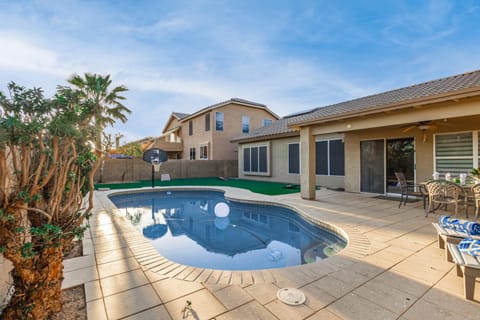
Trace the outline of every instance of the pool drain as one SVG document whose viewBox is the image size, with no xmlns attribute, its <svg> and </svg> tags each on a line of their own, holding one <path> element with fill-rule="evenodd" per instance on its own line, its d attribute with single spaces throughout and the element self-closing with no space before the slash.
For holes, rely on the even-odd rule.
<svg viewBox="0 0 480 320">
<path fill-rule="evenodd" d="M 304 303 L 306 299 L 305 294 L 299 290 L 294 288 L 283 288 L 277 291 L 277 298 L 284 303 L 290 305 L 299 305 Z"/>
</svg>

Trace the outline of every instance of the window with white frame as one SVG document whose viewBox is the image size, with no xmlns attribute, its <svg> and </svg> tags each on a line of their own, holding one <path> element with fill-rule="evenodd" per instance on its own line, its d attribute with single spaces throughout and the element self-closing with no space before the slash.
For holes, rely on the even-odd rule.
<svg viewBox="0 0 480 320">
<path fill-rule="evenodd" d="M 299 174 L 300 172 L 300 150 L 299 143 L 292 143 L 288 144 L 288 173 L 291 174 Z"/>
<path fill-rule="evenodd" d="M 264 175 L 269 174 L 269 145 L 256 145 L 254 146 L 247 146 L 243 147 L 243 172 L 249 174 L 253 174 Z"/>
<path fill-rule="evenodd" d="M 248 116 L 242 116 L 242 133 L 249 133 L 249 124 L 250 120 Z"/>
<path fill-rule="evenodd" d="M 202 160 L 207 160 L 208 158 L 208 148 L 205 144 L 204 146 L 200 146 L 200 157 L 198 157 Z"/>
<path fill-rule="evenodd" d="M 196 158 L 196 151 L 194 147 L 193 147 L 189 149 L 190 155 L 190 160 L 195 160 Z"/>
<path fill-rule="evenodd" d="M 224 113 L 222 112 L 216 112 L 215 117 L 215 125 L 216 131 L 223 131 L 224 129 Z"/>
<path fill-rule="evenodd" d="M 273 123 L 273 120 L 269 119 L 263 119 L 263 126 L 265 126 L 269 125 Z"/>
<path fill-rule="evenodd" d="M 479 166 L 480 156 L 479 152 L 480 144 L 478 135 L 479 131 L 468 131 L 470 132 L 465 132 L 442 134 L 435 134 L 435 171 L 442 173 L 470 173 L 471 169 Z"/>
<path fill-rule="evenodd" d="M 316 175 L 343 176 L 344 174 L 345 155 L 344 150 L 344 143 L 342 139 L 334 139 L 328 140 L 317 141 L 315 145 L 315 155 Z"/>
<path fill-rule="evenodd" d="M 192 136 L 193 134 L 193 120 L 190 120 L 188 124 L 189 128 L 189 136 Z"/>
</svg>

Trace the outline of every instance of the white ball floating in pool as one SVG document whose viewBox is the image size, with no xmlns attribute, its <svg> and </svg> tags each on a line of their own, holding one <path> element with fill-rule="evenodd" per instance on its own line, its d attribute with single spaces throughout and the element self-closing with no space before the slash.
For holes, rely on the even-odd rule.
<svg viewBox="0 0 480 320">
<path fill-rule="evenodd" d="M 215 216 L 221 218 L 226 217 L 229 215 L 229 211 L 230 211 L 229 207 L 226 203 L 222 202 L 220 202 L 216 204 L 214 208 Z"/>
</svg>

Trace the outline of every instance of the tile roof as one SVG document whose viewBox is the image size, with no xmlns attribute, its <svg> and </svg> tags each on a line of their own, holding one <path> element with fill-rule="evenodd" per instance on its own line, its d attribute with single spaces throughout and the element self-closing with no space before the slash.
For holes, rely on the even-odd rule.
<svg viewBox="0 0 480 320">
<path fill-rule="evenodd" d="M 268 112 L 270 113 L 277 118 L 278 118 L 278 116 L 270 110 L 269 110 L 265 104 L 262 104 L 243 99 L 237 98 L 231 98 L 231 99 L 218 103 L 208 106 L 188 115 L 188 116 L 181 119 L 182 120 L 193 117 L 197 116 L 209 110 L 210 110 L 226 105 L 230 103 L 236 103 L 249 105 L 259 107 L 264 109 Z"/>
<path fill-rule="evenodd" d="M 185 113 L 173 112 L 172 111 L 172 115 L 176 117 L 177 119 L 181 120 L 181 119 L 186 117 L 190 115 L 190 114 Z"/>
<path fill-rule="evenodd" d="M 378 109 L 391 105 L 405 103 L 412 101 L 417 100 L 454 93 L 457 91 L 474 88 L 480 86 L 480 70 L 470 72 L 461 74 L 435 80 L 389 91 L 364 97 L 318 108 L 298 114 L 294 114 L 295 120 L 291 122 L 292 124 L 318 120 L 325 117 L 331 117 L 340 116 L 345 114 Z"/>
<path fill-rule="evenodd" d="M 248 134 L 232 139 L 232 141 L 238 141 L 257 140 L 270 137 L 276 135 L 286 134 L 296 132 L 290 126 L 304 122 L 312 121 L 358 112 L 369 110 L 381 109 L 386 106 L 394 104 L 398 104 L 419 99 L 438 96 L 444 94 L 453 93 L 465 89 L 475 88 L 480 86 L 480 70 L 470 72 L 431 81 L 381 93 L 360 98 L 318 108 L 290 115 L 272 123 L 271 125 L 259 128 Z M 480 95 L 480 87 L 478 92 Z"/>
<path fill-rule="evenodd" d="M 297 118 L 283 118 L 276 121 L 269 125 L 258 128 L 253 130 L 248 134 L 233 138 L 231 141 L 233 142 L 237 141 L 250 140 L 258 140 L 258 138 L 269 137 L 277 135 L 294 133 L 299 131 L 289 128 L 288 125 Z"/>
</svg>

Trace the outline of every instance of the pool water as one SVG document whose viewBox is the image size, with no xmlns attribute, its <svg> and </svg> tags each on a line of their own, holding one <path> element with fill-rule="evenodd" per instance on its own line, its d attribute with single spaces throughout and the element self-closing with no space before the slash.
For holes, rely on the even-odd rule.
<svg viewBox="0 0 480 320">
<path fill-rule="evenodd" d="M 122 194 L 109 196 L 112 201 L 140 232 L 149 240 L 162 256 L 177 263 L 196 267 L 227 270 L 250 270 L 278 268 L 315 262 L 335 254 L 346 246 L 346 241 L 340 235 L 306 221 L 293 211 L 283 207 L 242 203 L 225 200 L 223 192 L 205 191 L 163 191 Z"/>
</svg>

